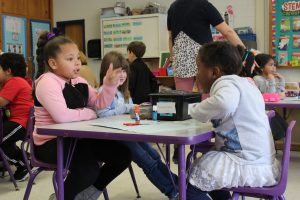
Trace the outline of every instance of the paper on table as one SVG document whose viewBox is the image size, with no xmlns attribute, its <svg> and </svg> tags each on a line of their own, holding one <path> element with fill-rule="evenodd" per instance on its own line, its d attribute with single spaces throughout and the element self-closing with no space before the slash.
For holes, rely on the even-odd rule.
<svg viewBox="0 0 300 200">
<path fill-rule="evenodd" d="M 127 126 L 123 125 L 123 122 L 119 121 L 112 121 L 108 123 L 106 122 L 95 122 L 90 124 L 90 125 L 110 128 L 128 131 L 139 133 L 147 133 L 145 134 L 164 132 L 169 132 L 181 130 L 194 129 L 199 128 L 199 124 L 195 123 L 181 122 L 179 123 L 175 121 L 171 122 L 164 121 L 162 122 L 156 122 L 144 120 L 141 120 L 141 125 L 133 126 Z"/>
</svg>

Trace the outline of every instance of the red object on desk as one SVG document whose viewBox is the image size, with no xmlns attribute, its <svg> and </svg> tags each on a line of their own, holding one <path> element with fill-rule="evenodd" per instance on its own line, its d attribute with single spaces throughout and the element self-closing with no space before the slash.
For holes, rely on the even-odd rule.
<svg viewBox="0 0 300 200">
<path fill-rule="evenodd" d="M 123 123 L 123 125 L 128 126 L 136 126 L 140 124 L 132 123 Z"/>
<path fill-rule="evenodd" d="M 159 68 L 159 76 L 167 76 L 167 72 L 166 68 Z"/>
</svg>

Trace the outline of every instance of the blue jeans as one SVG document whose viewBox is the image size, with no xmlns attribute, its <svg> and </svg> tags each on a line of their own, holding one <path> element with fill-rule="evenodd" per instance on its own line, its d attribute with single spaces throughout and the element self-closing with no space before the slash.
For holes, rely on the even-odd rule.
<svg viewBox="0 0 300 200">
<path fill-rule="evenodd" d="M 218 200 L 227 200 L 231 198 L 230 192 L 221 190 L 210 191 L 210 192 L 203 191 L 195 187 L 189 183 L 188 184 L 186 194 L 187 195 L 186 199 L 189 200 L 211 200 L 209 199 Z M 210 195 L 211 198 L 209 198 Z M 209 196 L 207 195 L 209 194 Z"/>
<path fill-rule="evenodd" d="M 177 188 L 174 188 L 167 166 L 163 163 L 158 152 L 147 143 L 143 142 L 133 142 L 123 141 L 122 143 L 126 145 L 130 150 L 132 155 L 132 160 L 141 168 L 142 168 L 145 174 L 150 181 L 163 193 L 168 197 L 171 198 L 176 196 L 178 192 Z M 177 183 L 177 176 L 171 172 L 172 175 L 175 182 L 176 185 Z"/>
</svg>

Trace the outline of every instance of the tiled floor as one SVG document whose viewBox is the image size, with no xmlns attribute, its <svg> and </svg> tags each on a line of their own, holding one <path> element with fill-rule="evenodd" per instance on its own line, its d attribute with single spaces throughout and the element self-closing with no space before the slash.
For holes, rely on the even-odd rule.
<svg viewBox="0 0 300 200">
<path fill-rule="evenodd" d="M 128 170 L 126 170 L 116 179 L 108 186 L 108 190 L 109 196 L 111 200 L 134 200 L 136 196 L 132 182 Z M 289 176 L 287 189 L 285 195 L 287 200 L 296 200 L 300 199 L 299 195 L 300 183 L 300 152 L 292 152 L 291 156 L 291 160 L 289 172 Z M 142 196 L 141 200 L 167 200 L 167 198 L 157 189 L 150 183 L 140 168 L 133 164 L 134 171 L 136 176 L 140 191 L 141 196 Z M 52 173 L 48 172 L 44 172 L 38 176 L 36 180 L 36 184 L 33 186 L 30 200 L 47 200 L 50 194 L 53 193 L 52 180 Z M 15 191 L 12 183 L 10 182 L 8 177 L 0 180 L 0 200 L 19 200 L 23 199 L 23 195 L 26 187 L 27 181 L 17 184 L 19 184 L 20 191 Z M 172 165 L 172 170 L 177 172 L 177 165 Z M 103 199 L 103 197 L 98 199 Z"/>
</svg>

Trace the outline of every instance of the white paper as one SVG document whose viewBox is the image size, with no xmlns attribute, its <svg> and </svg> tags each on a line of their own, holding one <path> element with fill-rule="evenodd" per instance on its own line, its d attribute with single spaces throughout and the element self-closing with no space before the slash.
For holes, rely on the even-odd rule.
<svg viewBox="0 0 300 200">
<path fill-rule="evenodd" d="M 157 113 L 173 113 L 171 114 L 175 113 L 176 115 L 176 109 L 175 102 L 157 102 Z"/>
</svg>

